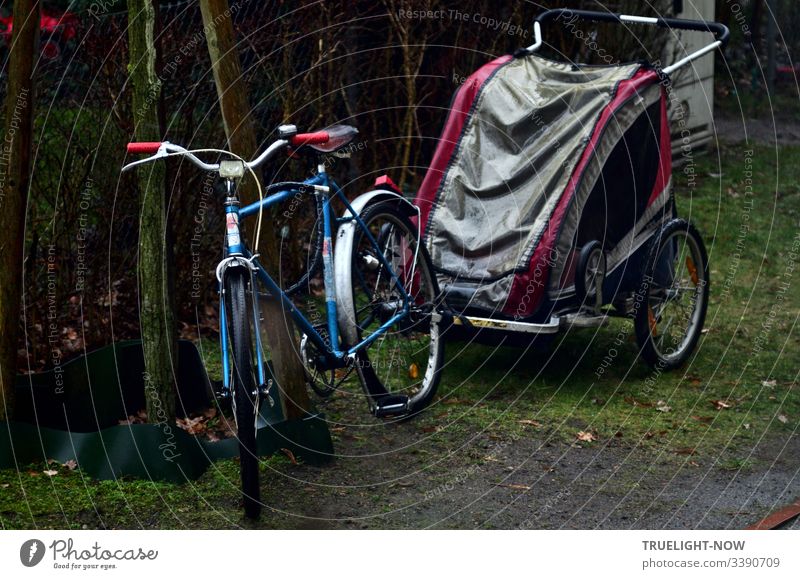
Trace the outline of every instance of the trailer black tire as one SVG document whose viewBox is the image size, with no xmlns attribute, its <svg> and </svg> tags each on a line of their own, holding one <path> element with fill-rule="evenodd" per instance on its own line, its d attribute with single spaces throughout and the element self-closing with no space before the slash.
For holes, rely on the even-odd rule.
<svg viewBox="0 0 800 579">
<path fill-rule="evenodd" d="M 662 370 L 672 370 L 684 364 L 694 350 L 700 338 L 707 310 L 710 284 L 706 249 L 699 233 L 693 225 L 682 219 L 678 218 L 667 222 L 651 240 L 643 266 L 640 285 L 634 299 L 634 326 L 641 357 L 654 368 Z M 677 305 L 683 315 L 679 318 L 664 314 L 671 305 Z M 671 348 L 663 342 L 672 335 L 676 335 L 677 345 Z M 689 296 L 688 309 L 682 307 L 685 295 Z M 684 287 L 682 282 L 684 273 L 688 273 L 688 284 Z"/>
</svg>

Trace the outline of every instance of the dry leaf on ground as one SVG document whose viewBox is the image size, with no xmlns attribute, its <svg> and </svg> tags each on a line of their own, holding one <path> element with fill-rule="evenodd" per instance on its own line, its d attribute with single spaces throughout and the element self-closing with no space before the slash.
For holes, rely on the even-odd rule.
<svg viewBox="0 0 800 579">
<path fill-rule="evenodd" d="M 299 464 L 293 453 L 290 449 L 285 448 L 281 448 L 281 450 L 288 458 L 293 465 L 297 465 Z"/>
<path fill-rule="evenodd" d="M 691 418 L 699 422 L 704 423 L 710 423 L 713 419 L 712 417 L 704 416 L 692 415 Z"/>
<path fill-rule="evenodd" d="M 529 491 L 531 487 L 527 485 L 519 484 L 512 484 L 496 483 L 494 486 L 507 488 L 515 490 Z"/>
<path fill-rule="evenodd" d="M 659 400 L 656 406 L 656 410 L 660 412 L 669 412 L 673 409 L 665 403 L 663 400 Z"/>
<path fill-rule="evenodd" d="M 635 399 L 635 398 L 629 396 L 624 398 L 625 402 L 626 402 L 635 406 L 643 407 L 647 408 L 655 406 L 651 403 Z"/>
</svg>

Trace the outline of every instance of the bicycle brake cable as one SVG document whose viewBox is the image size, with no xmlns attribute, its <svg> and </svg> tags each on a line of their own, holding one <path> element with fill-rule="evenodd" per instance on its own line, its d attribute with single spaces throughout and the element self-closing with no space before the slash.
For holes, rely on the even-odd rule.
<svg viewBox="0 0 800 579">
<path fill-rule="evenodd" d="M 228 155 L 240 161 L 243 165 L 251 174 L 257 186 L 259 201 L 259 205 L 254 248 L 254 252 L 258 252 L 259 246 L 262 223 L 263 211 L 263 191 L 262 186 L 255 172 L 242 157 L 229 151 L 213 148 L 198 149 L 174 152 L 167 153 L 167 156 L 180 156 L 189 153 L 193 154 L 198 153 L 215 153 Z"/>
</svg>

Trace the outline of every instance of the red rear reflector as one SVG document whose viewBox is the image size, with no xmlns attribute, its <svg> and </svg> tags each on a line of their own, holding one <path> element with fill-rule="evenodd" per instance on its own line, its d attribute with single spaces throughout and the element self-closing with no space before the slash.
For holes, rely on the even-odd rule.
<svg viewBox="0 0 800 579">
<path fill-rule="evenodd" d="M 388 189 L 397 193 L 401 193 L 400 189 L 392 180 L 388 175 L 382 175 L 375 180 L 374 186 L 379 189 Z"/>
</svg>

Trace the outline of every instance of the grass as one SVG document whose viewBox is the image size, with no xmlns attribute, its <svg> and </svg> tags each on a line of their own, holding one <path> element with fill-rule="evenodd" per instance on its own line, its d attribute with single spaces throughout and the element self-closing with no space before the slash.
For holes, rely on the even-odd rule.
<svg viewBox="0 0 800 579">
<path fill-rule="evenodd" d="M 18 472 L 10 470 L 0 470 L 0 520 L 4 529 L 41 527 L 48 528 L 222 528 L 245 523 L 240 513 L 238 460 L 220 461 L 198 480 L 179 485 L 142 480 L 126 479 L 97 481 L 83 476 L 79 470 L 72 471 L 58 464 L 40 464 L 27 465 Z M 271 469 L 289 461 L 285 457 L 277 456 L 261 462 L 262 476 L 268 477 Z M 53 476 L 45 475 L 45 470 L 58 472 Z"/>
<path fill-rule="evenodd" d="M 795 87 L 790 81 L 777 84 L 775 94 L 770 97 L 765 89 L 761 88 L 754 93 L 749 87 L 731 91 L 724 95 L 716 94 L 715 106 L 718 113 L 736 118 L 743 117 L 754 119 L 796 119 L 800 111 L 800 101 Z"/>
<path fill-rule="evenodd" d="M 787 438 L 797 429 L 800 406 L 797 379 L 800 345 L 795 326 L 800 311 L 799 268 L 791 269 L 800 252 L 793 248 L 800 220 L 800 148 L 755 148 L 751 156 L 742 146 L 727 146 L 693 160 L 692 171 L 675 171 L 678 212 L 695 222 L 704 236 L 710 258 L 712 287 L 705 333 L 691 362 L 677 371 L 657 374 L 638 360 L 630 326 L 621 320 L 599 330 L 582 330 L 559 336 L 548 351 L 526 351 L 518 348 L 449 344 L 439 400 L 430 410 L 404 428 L 426 432 L 438 447 L 416 447 L 398 455 L 398 470 L 427 460 L 433 452 L 445 452 L 451 443 L 483 432 L 502 445 L 523 437 L 534 437 L 560 444 L 638 446 L 657 460 L 713 464 L 721 471 L 741 471 L 760 467 L 748 450 L 765 437 Z M 95 481 L 59 465 L 29 465 L 19 471 L 0 471 L 0 525 L 5 528 L 59 527 L 210 528 L 247 526 L 240 514 L 237 461 L 220 461 L 198 480 L 178 485 L 135 480 Z M 342 484 L 360 480 L 359 462 L 340 460 L 334 468 L 320 468 L 304 485 L 291 480 L 281 499 L 301 512 L 309 492 L 332 505 L 338 500 L 381 504 L 382 495 L 370 489 L 307 488 L 335 476 Z M 372 424 L 360 397 L 339 395 L 322 407 L 335 421 L 358 417 L 363 424 Z M 377 445 L 388 435 L 374 429 L 375 435 L 334 431 L 336 447 L 351 452 Z M 272 471 L 298 469 L 278 456 L 261 463 L 265 481 L 273 481 Z M 213 342 L 205 341 L 202 352 L 213 377 L 219 377 L 219 354 Z M 464 453 L 452 472 L 462 472 L 469 464 L 488 460 L 489 451 Z M 260 526 L 297 526 L 277 515 L 264 518 Z M 617 353 L 600 378 L 594 373 L 613 347 Z M 431 473 L 426 484 L 435 485 L 449 478 Z M 596 441 L 577 441 L 578 432 L 591 432 Z M 42 472 L 51 468 L 58 472 L 52 478 Z M 402 437 L 407 430 L 394 430 L 392 436 Z M 748 179 L 752 179 L 752 195 L 747 194 Z M 268 501 L 271 488 L 264 489 Z"/>
</svg>

